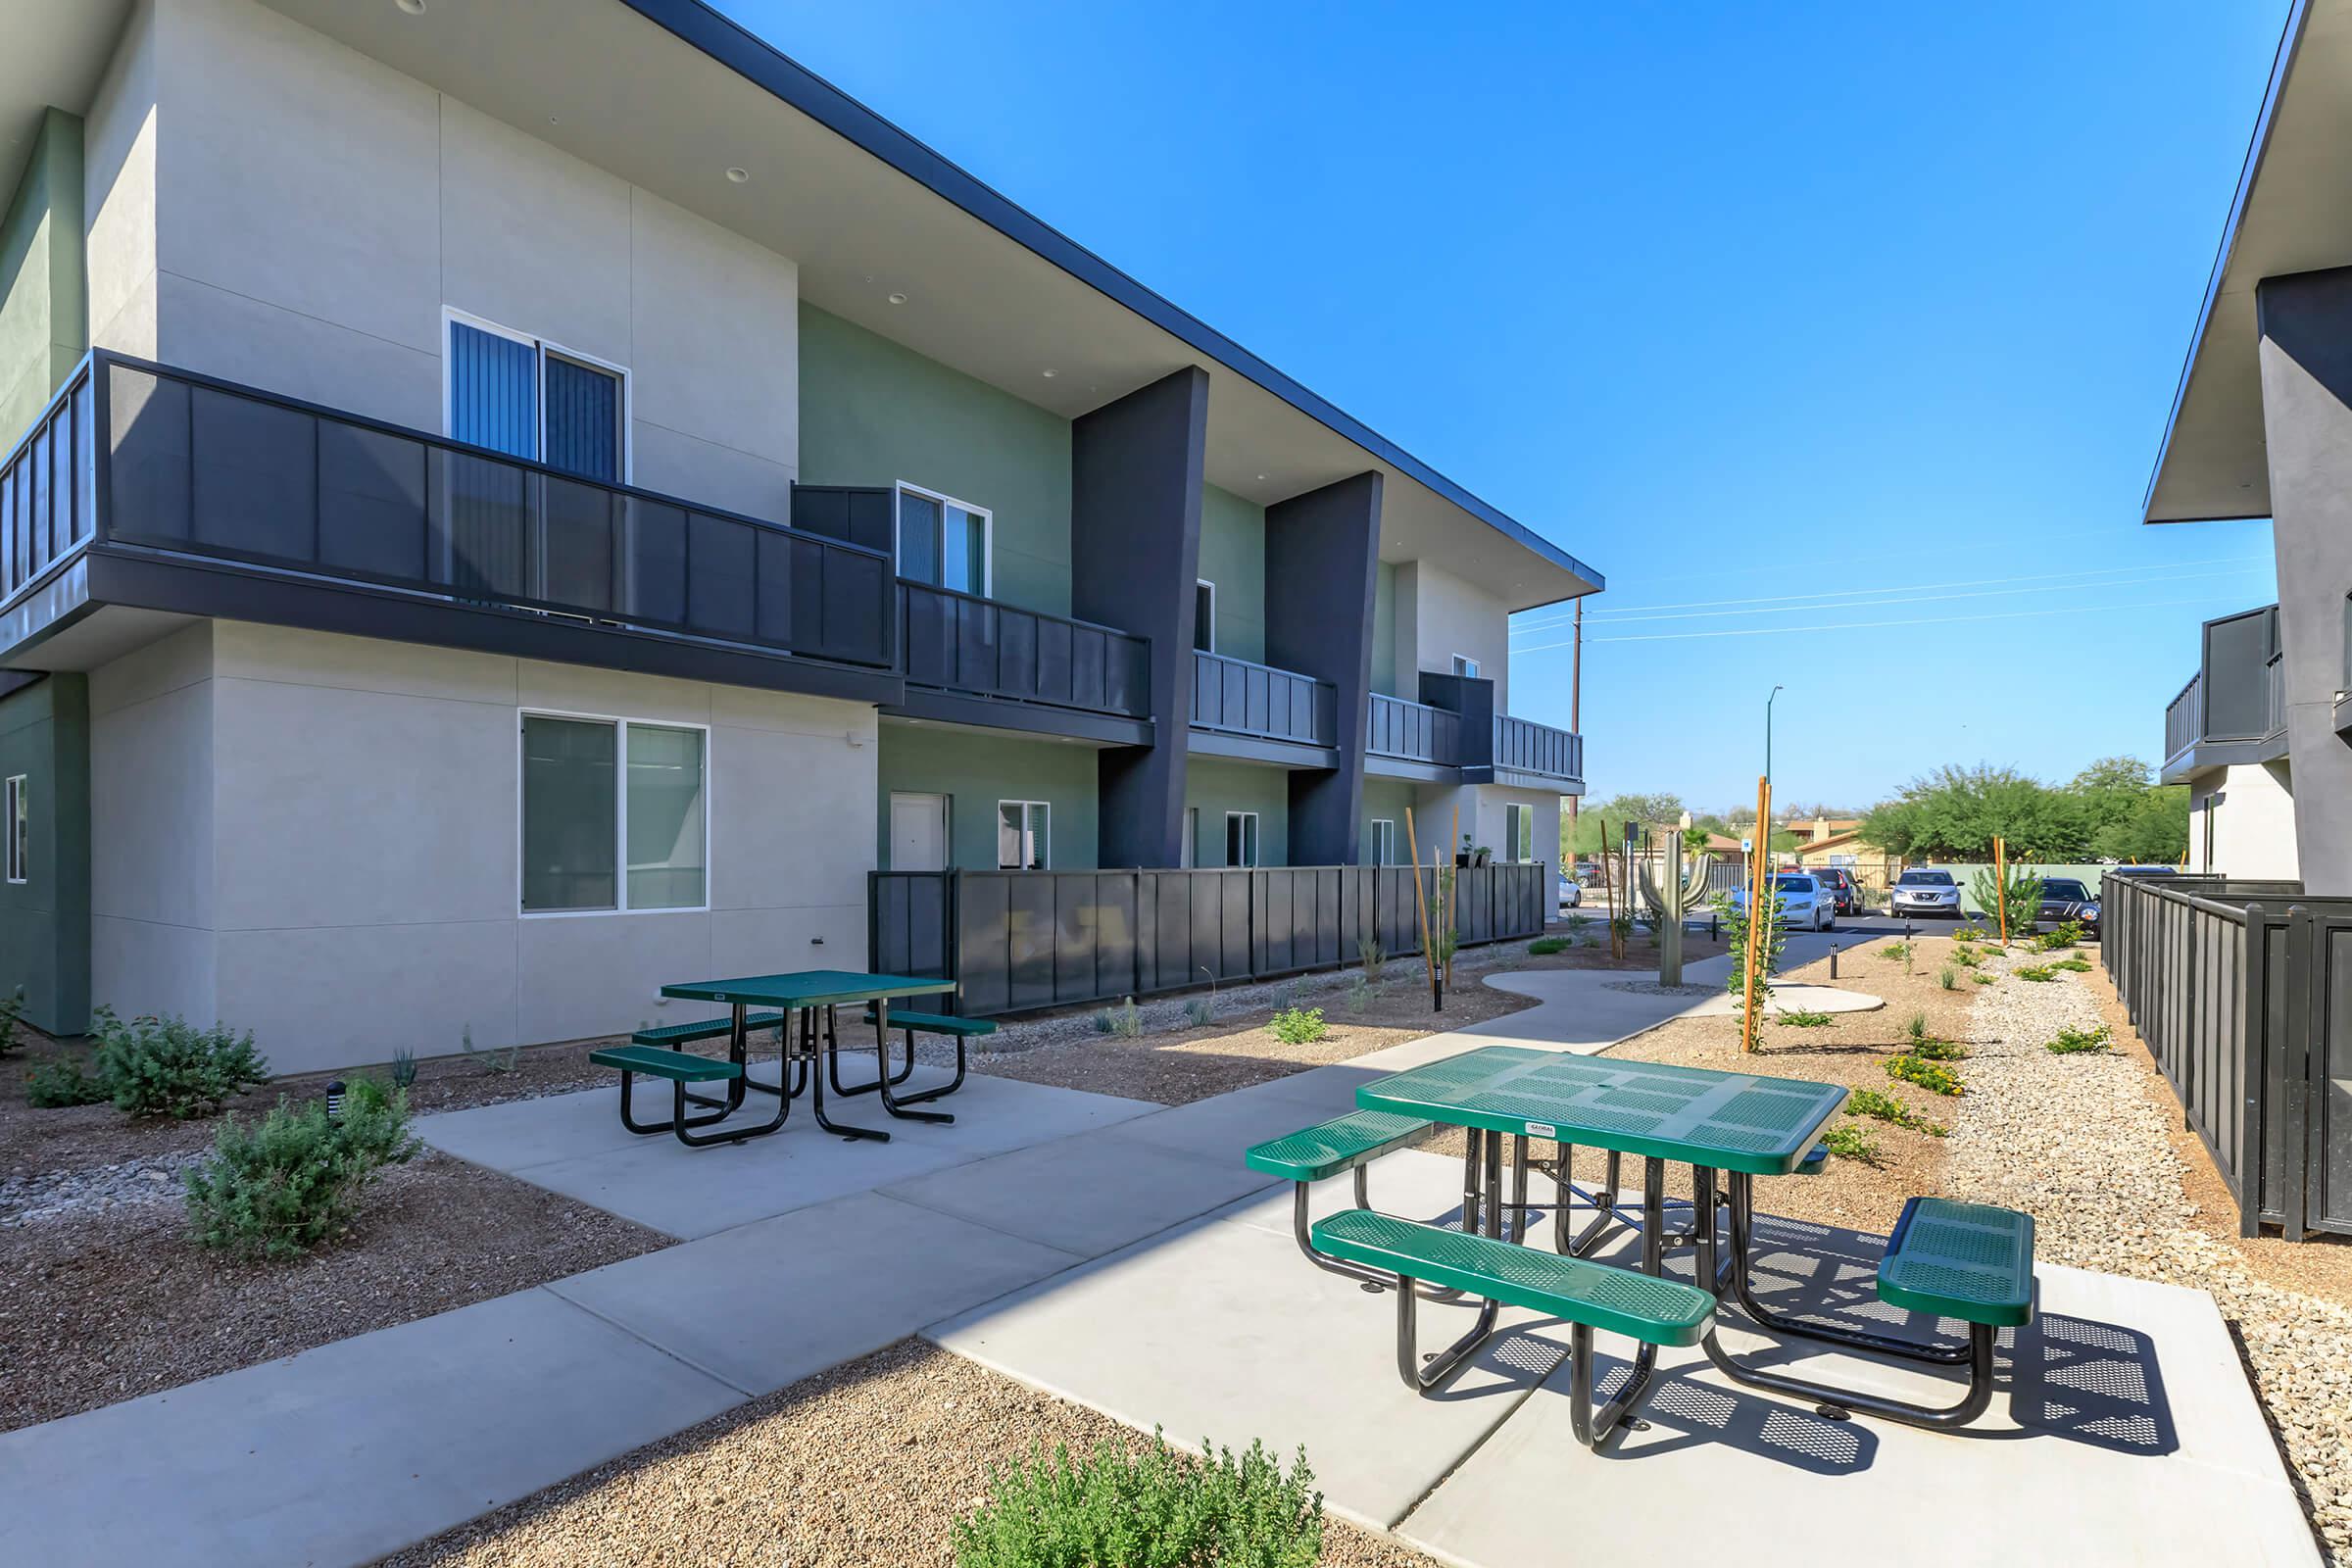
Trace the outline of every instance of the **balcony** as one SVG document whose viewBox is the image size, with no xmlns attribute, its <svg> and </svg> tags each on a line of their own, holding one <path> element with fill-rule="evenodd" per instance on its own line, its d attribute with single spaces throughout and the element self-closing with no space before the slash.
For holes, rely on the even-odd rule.
<svg viewBox="0 0 2352 1568">
<path fill-rule="evenodd" d="M 2200 668 L 2167 707 L 2165 717 L 2165 760 L 2161 772 L 2166 783 L 2185 782 L 2192 774 L 2215 767 L 2274 760 L 2286 755 L 2283 663 L 2276 605 L 2205 622 L 2201 636 L 2203 656 Z"/>
<path fill-rule="evenodd" d="M 1196 649 L 1191 707 L 1192 727 L 1254 743 L 1328 751 L 1337 745 L 1337 689 L 1330 683 L 1301 674 Z M 1233 755 L 1260 755 L 1259 749 L 1246 746 Z M 1263 752 L 1266 760 L 1286 760 L 1277 752 Z"/>
<path fill-rule="evenodd" d="M 1373 692 L 1369 702 L 1366 747 L 1367 755 L 1400 763 L 1449 769 L 1459 767 L 1461 759 L 1461 717 L 1452 710 Z"/>
<path fill-rule="evenodd" d="M 1141 744 L 1151 743 L 1150 639 L 1099 624 L 1028 610 L 919 582 L 900 578 L 901 662 L 908 689 L 903 710 L 909 714 Z"/>
<path fill-rule="evenodd" d="M 1531 783 L 1536 786 L 1572 785 L 1581 792 L 1583 738 L 1580 734 L 1505 714 L 1493 715 L 1493 771 L 1497 781 L 1507 783 Z"/>
<path fill-rule="evenodd" d="M 898 597 L 887 554 L 235 385 L 100 352 L 88 356 L 0 471 L 0 651 L 19 650 L 113 606 L 243 618 L 877 701 L 897 696 Z"/>
</svg>

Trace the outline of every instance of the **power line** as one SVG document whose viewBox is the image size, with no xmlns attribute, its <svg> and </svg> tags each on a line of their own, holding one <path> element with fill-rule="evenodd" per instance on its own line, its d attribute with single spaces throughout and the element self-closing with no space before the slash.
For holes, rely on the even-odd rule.
<svg viewBox="0 0 2352 1568">
<path fill-rule="evenodd" d="M 2027 587 L 2004 587 L 1958 593 L 1902 595 L 1837 605 L 1816 604 L 1727 610 L 1690 611 L 1649 615 L 1631 615 L 1600 623 L 1608 627 L 1649 621 L 1798 613 L 1828 609 L 1850 610 L 1886 606 L 2012 596 L 2034 593 L 2079 592 L 2186 580 L 2208 580 L 2269 568 L 2269 563 L 2248 563 L 2219 571 L 2198 568 L 2150 573 L 2146 575 L 2096 582 L 2044 583 Z"/>
<path fill-rule="evenodd" d="M 1587 645 L 1599 643 L 1695 639 L 1872 629 L 2037 617 L 2080 612 L 2078 607 L 2059 607 L 2045 610 L 1930 617 L 1912 617 L 1861 622 L 1825 623 L 1805 626 L 1781 626 L 1585 638 Z M 2210 603 L 2207 598 L 2186 598 L 2170 601 L 2148 602 L 2133 609 L 2164 608 Z M 1569 641 L 1513 650 L 1514 655 L 1556 650 L 1573 646 Z"/>
<path fill-rule="evenodd" d="M 1588 616 L 1623 617 L 1653 611 L 1698 609 L 1815 600 L 1850 599 L 1934 589 L 1979 587 L 2017 582 L 2032 582 L 2117 575 L 2125 573 L 2199 565 L 2263 564 L 2261 558 L 2228 557 L 2194 561 L 2098 568 L 2079 568 L 2067 571 L 1899 585 L 1886 585 L 1849 590 L 1822 590 L 1809 593 L 1619 607 L 1592 607 Z M 1537 630 L 1566 621 L 1570 616 L 1555 615 L 1544 620 L 1525 622 L 1514 630 Z M 1823 604 L 1794 606 L 1799 609 L 1836 607 Z"/>
</svg>

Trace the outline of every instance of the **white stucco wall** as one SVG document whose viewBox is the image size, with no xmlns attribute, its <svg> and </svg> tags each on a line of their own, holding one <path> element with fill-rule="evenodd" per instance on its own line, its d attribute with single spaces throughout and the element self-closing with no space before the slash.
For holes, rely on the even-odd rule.
<svg viewBox="0 0 2352 1568">
<path fill-rule="evenodd" d="M 277 1072 L 455 1053 L 466 1031 L 477 1046 L 585 1038 L 710 1010 L 658 998 L 661 983 L 702 976 L 861 963 L 876 795 L 875 710 L 861 705 L 232 622 L 197 626 L 93 674 L 94 997 L 122 1010 L 169 1011 L 254 1029 Z M 526 917 L 517 908 L 519 713 L 524 708 L 710 726 L 706 796 L 710 817 L 710 910 Z"/>
<path fill-rule="evenodd" d="M 1496 711 L 1508 711 L 1508 614 L 1500 601 L 1424 560 L 1396 566 L 1393 609 L 1396 692 L 1408 698 L 1417 696 L 1419 671 L 1449 673 L 1455 654 L 1479 661 L 1482 675 L 1494 683 Z"/>
<path fill-rule="evenodd" d="M 2190 785 L 2190 871 L 2245 879 L 2300 879 L 2291 774 L 2287 761 L 2234 765 L 2199 775 Z"/>
<path fill-rule="evenodd" d="M 629 369 L 634 481 L 732 510 L 782 519 L 798 466 L 798 272 L 795 264 L 248 0 L 149 0 L 133 20 L 91 119 L 87 186 L 93 343 L 426 430 L 442 430 L 444 305 Z"/>
<path fill-rule="evenodd" d="M 1484 845 L 1501 858 L 1506 850 L 1507 806 L 1514 803 L 1529 806 L 1534 811 L 1532 850 L 1537 860 L 1557 865 L 1561 802 L 1559 794 L 1488 784 L 1459 786 L 1416 785 L 1413 805 L 1423 862 L 1432 862 L 1460 849 L 1462 836 L 1468 838 L 1471 849 Z M 1459 836 L 1447 840 L 1458 811 Z"/>
</svg>

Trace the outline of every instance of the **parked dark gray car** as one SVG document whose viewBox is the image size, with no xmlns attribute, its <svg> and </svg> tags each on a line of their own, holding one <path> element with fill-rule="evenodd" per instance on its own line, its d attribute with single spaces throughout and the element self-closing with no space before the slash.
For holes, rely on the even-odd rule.
<svg viewBox="0 0 2352 1568">
<path fill-rule="evenodd" d="M 2098 934 L 2099 903 L 2088 887 L 2078 878 L 2046 878 L 2041 886 L 2036 926 L 2054 928 L 2070 920 L 2079 922 L 2086 933 L 2094 937 Z"/>
</svg>

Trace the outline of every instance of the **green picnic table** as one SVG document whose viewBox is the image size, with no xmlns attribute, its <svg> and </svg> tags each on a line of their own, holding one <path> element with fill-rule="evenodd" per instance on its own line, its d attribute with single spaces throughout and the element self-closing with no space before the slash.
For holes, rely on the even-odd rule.
<svg viewBox="0 0 2352 1568">
<path fill-rule="evenodd" d="M 747 1061 L 750 1008 L 774 1008 L 783 1018 L 778 1030 L 785 1049 L 777 1085 L 772 1089 L 742 1075 L 729 1082 L 725 1103 L 729 1112 L 741 1105 L 748 1087 L 778 1095 L 785 1102 L 773 1125 L 780 1128 L 790 1099 L 797 1094 L 786 1070 L 796 1057 L 804 1067 L 818 1126 L 845 1138 L 889 1141 L 889 1132 L 833 1122 L 825 1113 L 823 1086 L 827 1073 L 813 1069 L 816 1056 L 838 1054 L 838 1007 L 871 1004 L 876 1023 L 877 1090 L 887 1112 L 899 1118 L 952 1123 L 952 1114 L 911 1109 L 914 1097 L 893 1097 L 888 1058 L 889 1004 L 892 999 L 955 992 L 956 982 L 933 978 L 827 969 L 670 984 L 660 988 L 663 997 L 720 1002 L 732 1007 L 729 1058 L 740 1069 Z M 800 1013 L 799 1047 L 793 1046 L 792 1013 Z M 821 1037 L 817 1026 L 820 1009 L 824 1020 Z"/>
</svg>

